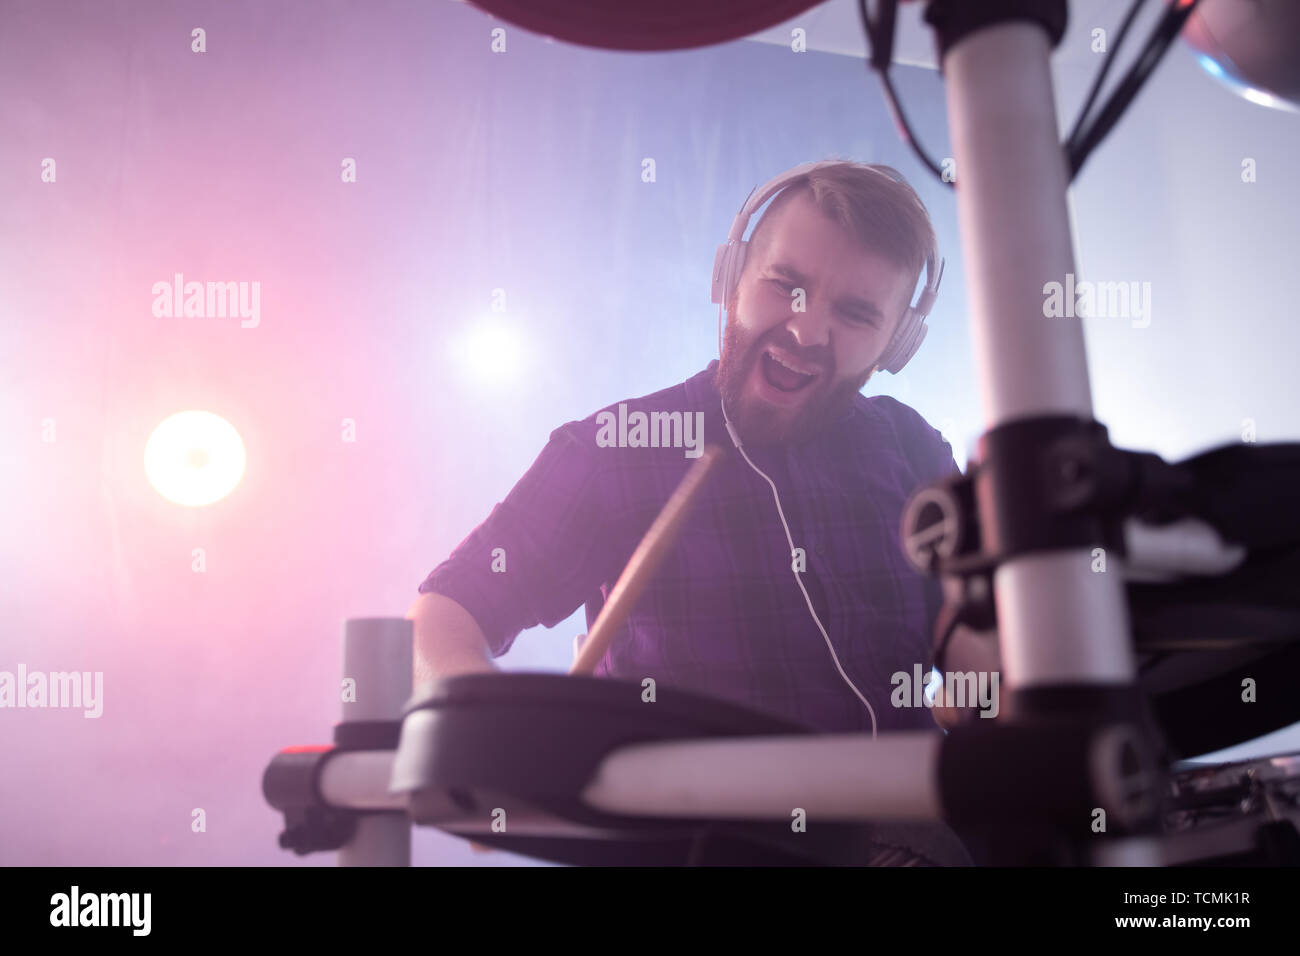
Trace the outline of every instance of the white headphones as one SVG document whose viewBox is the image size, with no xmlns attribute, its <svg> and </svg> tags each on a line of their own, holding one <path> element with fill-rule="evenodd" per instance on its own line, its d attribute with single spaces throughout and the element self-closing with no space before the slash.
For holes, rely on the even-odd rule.
<svg viewBox="0 0 1300 956">
<path fill-rule="evenodd" d="M 749 243 L 742 238 L 754 213 L 767 201 L 792 181 L 824 166 L 843 165 L 843 161 L 821 161 L 802 164 L 774 178 L 760 188 L 755 187 L 735 218 L 726 241 L 717 248 L 712 279 L 711 300 L 729 311 L 734 301 L 735 291 L 745 264 Z M 906 310 L 895 332 L 876 366 L 891 373 L 898 373 L 918 350 L 928 331 L 925 320 L 936 298 L 944 267 L 936 246 L 927 254 L 925 286 L 915 302 Z M 902 182 L 898 178 L 874 166 L 861 166 L 896 182 Z"/>
</svg>

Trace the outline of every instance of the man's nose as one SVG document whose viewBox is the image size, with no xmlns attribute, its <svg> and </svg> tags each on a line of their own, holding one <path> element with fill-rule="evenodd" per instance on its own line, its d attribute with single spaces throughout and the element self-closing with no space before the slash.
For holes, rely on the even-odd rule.
<svg viewBox="0 0 1300 956">
<path fill-rule="evenodd" d="M 829 308 L 817 303 L 811 296 L 805 301 L 805 311 L 793 311 L 786 325 L 801 348 L 809 348 L 828 345 L 830 341 L 830 333 L 831 317 Z"/>
</svg>

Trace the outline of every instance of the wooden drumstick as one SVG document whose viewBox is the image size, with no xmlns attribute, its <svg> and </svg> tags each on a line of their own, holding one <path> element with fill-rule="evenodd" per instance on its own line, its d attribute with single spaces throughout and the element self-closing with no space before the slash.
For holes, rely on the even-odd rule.
<svg viewBox="0 0 1300 956">
<path fill-rule="evenodd" d="M 725 457 L 725 448 L 719 444 L 705 447 L 700 457 L 690 468 L 633 553 L 592 627 L 570 671 L 570 675 L 591 674 L 604 655 L 613 636 L 624 623 L 683 528 L 690 508 L 702 489 L 708 476 Z"/>
</svg>

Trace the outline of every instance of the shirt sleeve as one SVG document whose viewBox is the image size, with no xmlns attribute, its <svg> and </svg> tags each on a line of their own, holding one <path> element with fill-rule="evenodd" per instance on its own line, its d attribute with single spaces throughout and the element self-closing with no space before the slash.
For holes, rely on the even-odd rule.
<svg viewBox="0 0 1300 956">
<path fill-rule="evenodd" d="M 568 617 L 600 586 L 603 566 L 601 549 L 602 507 L 594 439 L 583 437 L 581 423 L 570 423 L 556 429 L 530 468 L 482 522 L 418 585 L 418 593 L 440 593 L 462 605 L 481 627 L 493 657 L 504 655 L 522 630 L 541 624 L 551 628 Z"/>
<path fill-rule="evenodd" d="M 962 471 L 954 459 L 952 447 L 939 431 L 931 426 L 917 413 L 920 437 L 914 459 L 921 484 L 926 484 Z"/>
<path fill-rule="evenodd" d="M 903 452 L 915 475 L 918 488 L 935 481 L 961 471 L 954 459 L 951 446 L 941 433 L 927 422 L 923 416 L 909 406 L 892 399 L 897 431 Z"/>
</svg>

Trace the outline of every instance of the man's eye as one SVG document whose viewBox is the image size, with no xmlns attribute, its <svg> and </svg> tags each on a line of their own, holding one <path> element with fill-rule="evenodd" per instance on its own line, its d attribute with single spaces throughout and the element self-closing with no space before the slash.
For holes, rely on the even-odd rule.
<svg viewBox="0 0 1300 956">
<path fill-rule="evenodd" d="M 779 287 L 784 291 L 791 292 L 795 288 L 793 284 L 780 279 L 771 279 L 770 281 Z"/>
</svg>

